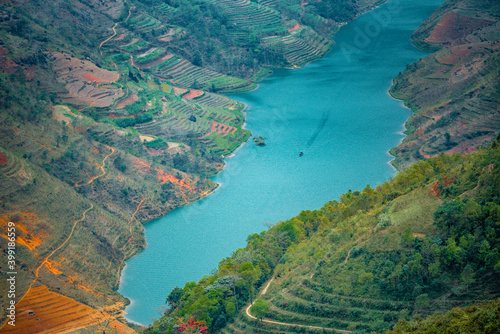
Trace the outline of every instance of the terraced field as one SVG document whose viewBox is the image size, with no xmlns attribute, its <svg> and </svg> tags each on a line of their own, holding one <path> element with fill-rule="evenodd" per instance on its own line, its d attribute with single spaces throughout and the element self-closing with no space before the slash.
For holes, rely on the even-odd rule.
<svg viewBox="0 0 500 334">
<path fill-rule="evenodd" d="M 131 26 L 133 30 L 143 33 L 158 29 L 163 28 L 164 26 L 159 20 L 149 15 L 145 14 L 138 14 L 140 15 L 130 18 L 130 19 L 127 23 Z"/>
<path fill-rule="evenodd" d="M 330 48 L 334 44 L 331 40 L 319 35 L 310 28 L 306 27 L 300 27 L 297 29 L 292 31 L 292 32 L 280 37 L 270 37 L 264 38 L 264 45 L 268 46 L 279 45 L 283 48 L 284 52 L 283 52 L 286 59 L 291 65 L 298 66 L 302 66 L 312 61 L 322 57 Z"/>
<path fill-rule="evenodd" d="M 31 288 L 16 306 L 16 326 L 11 326 L 6 323 L 1 329 L 2 333 L 20 334 L 31 333 L 65 333 L 74 331 L 89 326 L 95 326 L 103 332 L 112 329 L 118 330 L 122 333 L 127 334 L 136 333 L 132 329 L 116 320 L 111 319 L 108 314 L 96 310 L 72 299 L 50 291 L 45 285 L 41 285 Z"/>
<path fill-rule="evenodd" d="M 257 85 L 249 80 L 242 79 L 221 74 L 206 68 L 193 65 L 191 62 L 178 56 L 172 56 L 162 55 L 156 58 L 163 60 L 154 66 L 148 68 L 160 78 L 172 80 L 174 84 L 184 87 L 200 88 L 203 90 L 208 90 L 220 92 L 231 92 L 246 91 L 254 89 Z"/>
<path fill-rule="evenodd" d="M 260 35 L 277 35 L 286 33 L 287 31 L 282 24 L 282 19 L 280 15 L 276 10 L 248 0 L 240 0 L 236 1 L 222 0 L 216 2 L 212 0 L 212 2 L 220 7 L 222 12 L 226 14 L 229 18 L 229 22 L 240 29 L 253 32 Z"/>
</svg>

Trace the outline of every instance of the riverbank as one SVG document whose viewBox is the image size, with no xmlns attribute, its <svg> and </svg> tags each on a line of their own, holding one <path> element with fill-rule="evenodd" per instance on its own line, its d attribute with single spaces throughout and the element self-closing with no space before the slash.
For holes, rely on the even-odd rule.
<svg viewBox="0 0 500 334">
<path fill-rule="evenodd" d="M 210 196 L 178 210 L 148 225 L 145 235 L 149 247 L 128 262 L 120 292 L 135 302 L 133 306 L 126 309 L 131 320 L 142 323 L 150 323 L 155 316 L 152 305 L 164 305 L 165 298 L 174 286 L 183 286 L 185 282 L 197 280 L 217 266 L 218 261 L 243 245 L 248 235 L 261 232 L 265 227 L 264 223 L 274 223 L 297 215 L 300 209 L 316 209 L 350 189 L 363 189 L 368 184 L 375 185 L 395 176 L 395 169 L 387 163 L 392 159 L 385 153 L 400 142 L 402 136 L 398 134 L 409 113 L 399 102 L 389 97 L 387 93 L 392 78 L 407 65 L 426 54 L 410 46 L 408 29 L 415 29 L 435 9 L 434 0 L 424 4 L 414 4 L 407 1 L 401 2 L 401 17 L 394 15 L 389 23 L 370 39 L 370 43 L 358 52 L 346 55 L 345 48 L 354 45 L 356 38 L 374 19 L 373 14 L 364 15 L 340 30 L 336 35 L 337 43 L 327 56 L 297 70 L 279 70 L 259 83 L 259 91 L 231 96 L 247 105 L 247 129 L 266 138 L 266 146 L 246 145 L 240 148 L 237 155 L 228 160 L 223 172 L 214 177 L 213 181 L 225 185 Z M 376 9 L 378 13 L 390 11 L 385 4 Z M 398 58 L 387 61 L 387 54 L 398 54 Z"/>
</svg>

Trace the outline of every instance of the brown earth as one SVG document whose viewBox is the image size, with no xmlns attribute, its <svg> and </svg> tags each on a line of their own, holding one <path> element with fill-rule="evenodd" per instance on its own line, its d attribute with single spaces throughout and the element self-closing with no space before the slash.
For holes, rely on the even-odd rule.
<svg viewBox="0 0 500 334">
<path fill-rule="evenodd" d="M 395 78 L 391 93 L 396 97 L 404 100 L 414 113 L 406 124 L 409 132 L 404 141 L 390 152 L 397 157 L 392 163 L 399 169 L 405 169 L 419 159 L 427 159 L 441 154 L 468 153 L 476 152 L 477 147 L 492 141 L 500 130 L 500 111 L 497 92 L 500 86 L 497 70 L 500 65 L 500 22 L 491 20 L 493 16 L 481 10 L 474 11 L 472 2 L 464 0 L 454 2 L 455 7 L 468 9 L 467 13 L 477 18 L 468 17 L 458 13 L 456 8 L 444 12 L 432 14 L 430 22 L 440 22 L 430 30 L 429 36 L 425 36 L 427 29 L 426 23 L 415 32 L 413 37 L 419 45 L 424 46 L 428 43 L 440 44 L 442 49 L 409 66 L 403 73 Z"/>
<path fill-rule="evenodd" d="M 434 28 L 425 40 L 427 43 L 440 44 L 457 44 L 460 40 L 468 35 L 472 32 L 486 25 L 493 23 L 492 21 L 473 18 L 461 15 L 454 11 L 449 11 L 443 16 L 441 20 Z"/>
<path fill-rule="evenodd" d="M 132 94 L 126 98 L 118 102 L 116 106 L 116 109 L 120 109 L 124 108 L 128 105 L 130 105 L 134 103 L 139 100 L 138 95 L 135 93 Z"/>
<path fill-rule="evenodd" d="M 181 96 L 187 92 L 188 90 L 183 88 L 172 86 L 173 90 L 173 93 L 178 96 Z"/>
<path fill-rule="evenodd" d="M 59 94 L 59 97 L 66 103 L 78 105 L 101 107 L 106 107 L 110 106 L 117 100 L 125 94 L 122 89 L 113 86 L 103 87 L 99 86 L 100 83 L 113 83 L 119 79 L 119 73 L 110 71 L 98 67 L 90 61 L 82 60 L 72 57 L 67 54 L 56 52 L 48 53 L 54 59 L 53 68 L 56 73 L 58 80 L 66 85 L 67 93 Z"/>
<path fill-rule="evenodd" d="M 204 92 L 200 90 L 191 89 L 188 93 L 184 94 L 182 97 L 188 99 L 193 99 L 204 95 Z"/>
<path fill-rule="evenodd" d="M 1 152 L 0 153 L 0 165 L 5 165 L 7 162 L 7 156 Z"/>
<path fill-rule="evenodd" d="M 43 240 L 48 240 L 51 235 L 39 229 L 38 229 L 36 233 L 30 229 L 39 224 L 39 220 L 38 216 L 33 213 L 26 212 L 22 213 L 23 217 L 22 222 L 16 222 L 16 233 L 17 231 L 16 241 L 17 243 L 26 246 L 31 252 L 36 248 L 43 243 Z M 7 224 L 10 220 L 4 216 L 0 216 L 0 226 L 4 232 L 2 235 L 7 240 Z"/>
<path fill-rule="evenodd" d="M 40 285 L 35 287 L 31 287 L 21 300 L 16 305 L 16 318 L 15 327 L 5 323 L 0 332 L 12 334 L 59 333 L 68 333 L 86 327 L 98 325 L 104 321 L 110 321 L 110 315 L 104 312 L 101 312 L 67 297 L 55 292 L 51 292 L 47 286 Z M 116 328 L 120 328 L 120 333 L 134 333 L 134 331 L 127 326 L 121 323 L 115 324 Z"/>
</svg>

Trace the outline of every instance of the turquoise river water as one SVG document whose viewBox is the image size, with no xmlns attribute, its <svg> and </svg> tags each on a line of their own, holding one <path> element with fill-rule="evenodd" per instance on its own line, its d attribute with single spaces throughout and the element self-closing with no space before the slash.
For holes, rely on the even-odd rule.
<svg viewBox="0 0 500 334">
<path fill-rule="evenodd" d="M 399 101 L 392 99 L 387 92 L 393 78 L 409 64 L 427 55 L 411 45 L 410 34 L 440 5 L 441 0 L 392 0 L 345 26 L 335 35 L 336 44 L 325 57 L 300 69 L 292 70 L 278 70 L 262 82 L 256 91 L 231 96 L 247 105 L 247 127 L 255 136 L 265 136 L 267 145 L 259 148 L 250 140 L 234 153 L 234 157 L 227 158 L 225 170 L 212 179 L 221 185 L 213 194 L 145 225 L 146 249 L 127 262 L 122 274 L 119 292 L 130 299 L 131 303 L 126 309 L 128 320 L 147 325 L 160 316 L 167 296 L 174 286 L 183 287 L 187 281 L 196 281 L 213 270 L 221 259 L 228 256 L 236 249 L 245 246 L 247 235 L 267 229 L 265 223 L 273 223 L 293 217 L 302 210 L 317 209 L 350 189 L 361 190 L 368 184 L 373 187 L 395 175 L 388 150 L 402 141 L 403 124 L 411 114 Z"/>
</svg>

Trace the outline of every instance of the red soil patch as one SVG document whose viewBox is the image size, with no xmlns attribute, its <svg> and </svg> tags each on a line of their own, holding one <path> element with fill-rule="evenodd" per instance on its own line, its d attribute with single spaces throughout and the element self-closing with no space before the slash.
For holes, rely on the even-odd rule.
<svg viewBox="0 0 500 334">
<path fill-rule="evenodd" d="M 18 232 L 16 239 L 16 243 L 23 246 L 27 247 L 30 251 L 34 249 L 43 243 L 43 240 L 48 240 L 51 236 L 40 228 L 35 234 L 32 229 L 35 225 L 39 224 L 39 219 L 37 215 L 33 213 L 27 212 L 23 212 L 22 222 L 15 222 L 16 231 Z M 7 239 L 7 225 L 9 221 L 6 217 L 0 217 L 0 225 L 4 232 L 2 236 Z"/>
<path fill-rule="evenodd" d="M 159 41 L 166 42 L 172 41 L 173 39 L 173 37 L 172 36 L 169 36 L 160 38 L 159 37 Z"/>
<path fill-rule="evenodd" d="M 289 32 L 292 32 L 297 30 L 302 26 L 298 23 L 296 23 L 293 27 L 288 29 Z"/>
<path fill-rule="evenodd" d="M 455 179 L 454 178 L 453 176 L 445 176 L 442 181 L 443 182 L 436 182 L 433 186 L 431 190 L 429 192 L 430 195 L 434 197 L 439 197 L 441 194 L 441 189 L 448 187 L 453 184 Z"/>
<path fill-rule="evenodd" d="M 452 11 L 445 13 L 440 21 L 434 28 L 425 40 L 427 43 L 444 44 L 450 44 L 457 43 L 458 40 L 468 35 L 472 32 L 482 27 L 492 23 L 492 21 L 467 17 Z"/>
<path fill-rule="evenodd" d="M 127 34 L 121 34 L 121 35 L 115 38 L 115 40 L 119 40 L 123 39 L 126 35 Z"/>
<path fill-rule="evenodd" d="M 173 91 L 173 93 L 178 96 L 181 96 L 189 90 L 186 89 L 177 87 L 173 86 L 172 85 Z"/>
<path fill-rule="evenodd" d="M 132 163 L 136 169 L 145 174 L 152 174 L 156 173 L 159 182 L 163 184 L 169 182 L 176 184 L 182 188 L 186 188 L 194 191 L 191 185 L 180 179 L 170 174 L 169 174 L 158 168 L 152 168 L 149 164 L 142 160 L 135 157 Z"/>
<path fill-rule="evenodd" d="M 135 93 L 117 103 L 116 108 L 116 109 L 120 109 L 124 108 L 128 105 L 130 105 L 134 103 L 139 100 L 138 95 Z"/>
<path fill-rule="evenodd" d="M 88 73 L 86 73 L 81 76 L 89 81 L 94 82 L 101 82 L 97 77 L 92 74 Z"/>
<path fill-rule="evenodd" d="M 176 177 L 170 174 L 166 173 L 160 169 L 156 168 L 157 175 L 159 182 L 163 184 L 164 183 L 170 182 L 176 184 L 181 187 L 193 190 L 193 188 L 183 180 Z"/>
<path fill-rule="evenodd" d="M 1 152 L 0 153 L 0 165 L 5 165 L 7 162 L 7 156 Z"/>
<path fill-rule="evenodd" d="M 189 99 L 193 99 L 201 96 L 204 95 L 204 92 L 199 90 L 191 89 L 189 92 L 183 95 L 183 98 Z"/>
<path fill-rule="evenodd" d="M 202 139 L 208 136 L 214 132 L 216 132 L 221 135 L 225 136 L 230 133 L 233 134 L 238 129 L 234 127 L 213 121 L 211 121 L 212 123 L 210 131 L 208 133 L 198 139 Z"/>
</svg>

